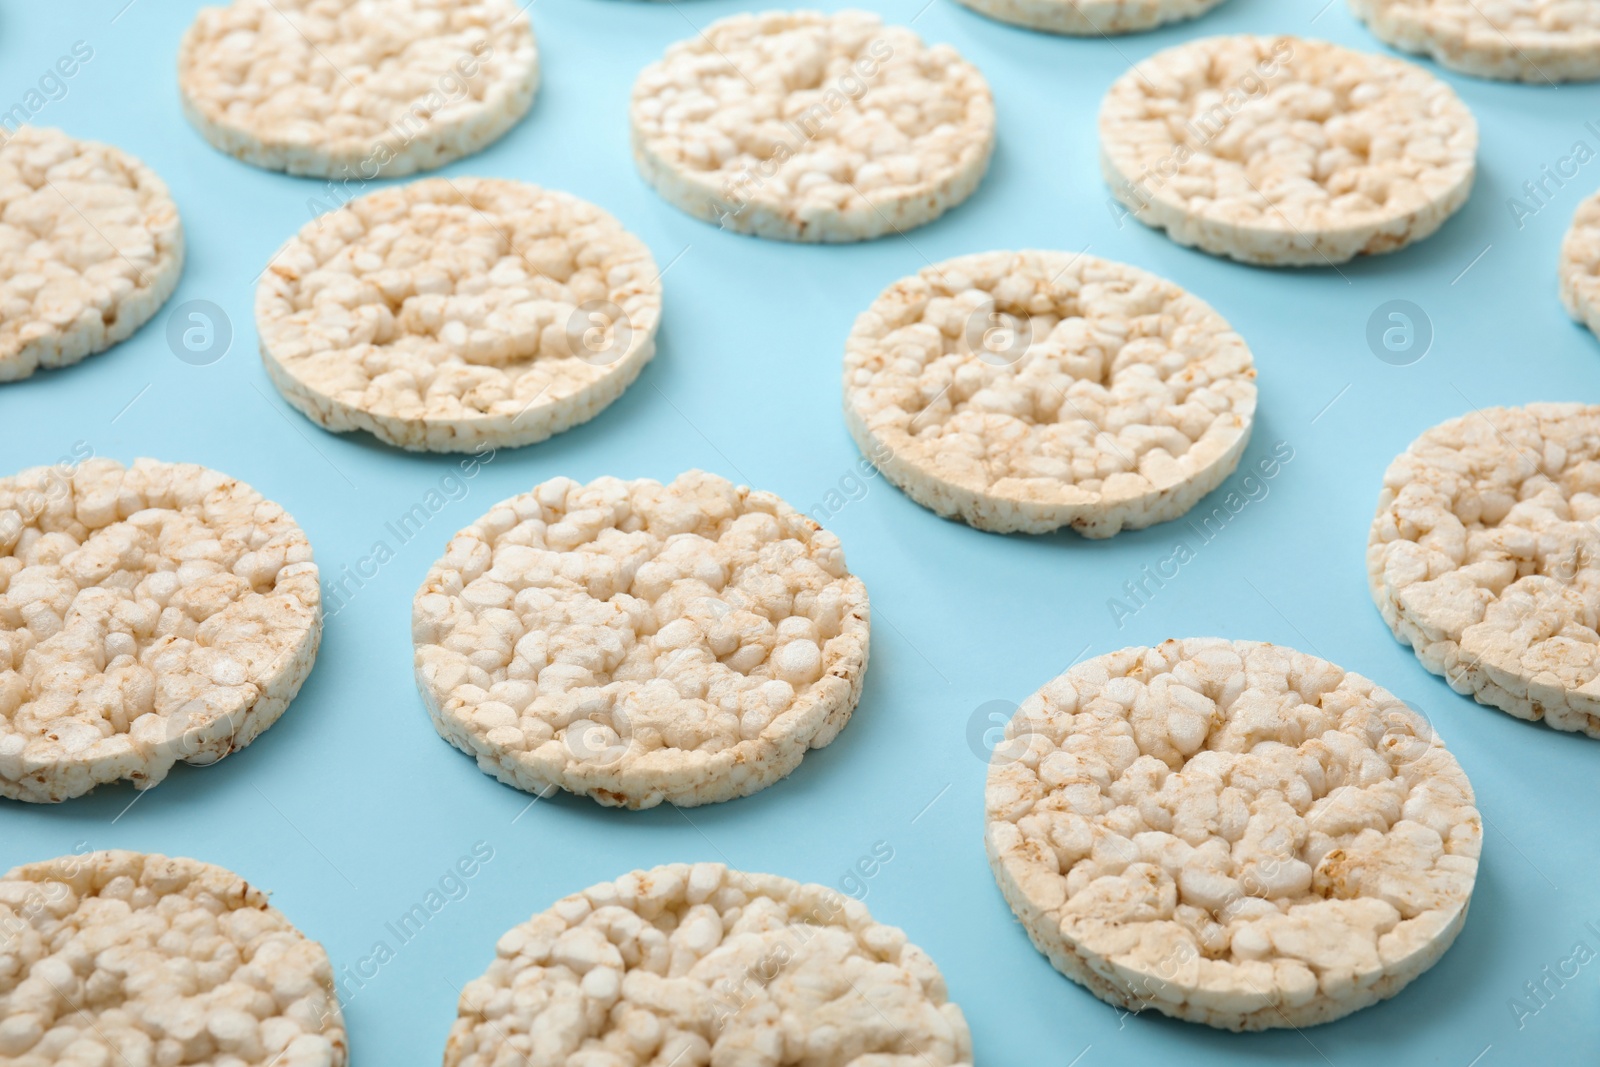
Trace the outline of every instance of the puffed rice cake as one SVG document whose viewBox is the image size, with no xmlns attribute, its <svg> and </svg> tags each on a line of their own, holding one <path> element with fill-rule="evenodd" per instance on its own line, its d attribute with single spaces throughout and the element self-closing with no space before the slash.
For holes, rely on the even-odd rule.
<svg viewBox="0 0 1600 1067">
<path fill-rule="evenodd" d="M 1600 738 L 1600 524 L 1600 405 L 1544 403 L 1512 408 L 1489 408 L 1450 420 L 1423 433 L 1387 470 L 1369 540 L 1367 566 L 1370 589 L 1383 618 L 1428 670 L 1445 678 L 1454 690 L 1520 718 Z"/>
<path fill-rule="evenodd" d="M 24 125 L 11 132 L 0 130 L 0 382 L 21 380 L 38 370 L 68 366 L 128 338 L 162 306 L 177 286 L 184 260 L 184 238 L 178 211 L 163 181 L 138 159 L 110 145 L 75 139 L 58 130 Z"/>
<path fill-rule="evenodd" d="M 707 863 L 640 870 L 569 896 L 500 937 L 489 971 L 465 985 L 443 1059 L 446 1067 L 491 1067 L 522 1062 L 547 1067 L 672 1065 L 676 1067 L 817 1065 L 971 1067 L 973 1055 L 969 1028 L 934 962 L 899 929 L 874 922 L 865 905 L 826 887 Z"/>
<path fill-rule="evenodd" d="M 967 255 L 932 266 L 890 285 L 857 320 L 846 344 L 844 389 L 846 424 L 863 453 L 914 500 L 937 513 L 988 531 L 1045 533 L 1068 525 L 1086 537 L 1101 538 L 1181 516 L 1234 471 L 1249 439 L 1257 397 L 1253 360 L 1247 345 L 1211 307 L 1171 282 L 1135 268 L 1085 255 L 1026 250 Z"/>
<path fill-rule="evenodd" d="M 230 871 L 194 860 L 128 851 L 106 851 L 72 855 L 17 867 L 0 880 L 0 942 L 6 967 L 0 982 L 0 1062 L 15 1067 L 98 1064 L 108 1067 L 182 1063 L 237 1067 L 345 1067 L 349 1052 L 331 964 L 321 945 L 306 938 L 268 902 L 268 894 Z"/>
<path fill-rule="evenodd" d="M 1466 775 L 1419 714 L 1367 679 L 1309 655 L 1271 644 L 1193 639 L 1119 651 L 1083 662 L 1051 682 L 1020 707 L 990 765 L 986 794 L 986 847 L 1001 891 L 1033 941 L 1057 969 L 1108 1003 L 1235 1031 L 1307 1026 L 1336 1019 L 1393 995 L 1436 962 L 1461 931 L 1476 877 L 1483 828 Z"/>
<path fill-rule="evenodd" d="M 610 806 L 700 805 L 753 794 L 792 773 L 808 750 L 827 746 L 847 723 L 861 692 L 868 656 L 869 602 L 861 579 L 849 574 L 838 539 L 771 493 L 751 490 L 705 472 L 689 471 L 670 483 L 605 477 L 586 485 L 559 477 L 502 503 L 456 536 L 426 577 L 413 603 L 413 634 L 417 683 L 438 733 L 504 783 L 544 796 L 558 787 Z"/>
<path fill-rule="evenodd" d="M 1558 275 L 1561 300 L 1570 315 L 1600 336 L 1600 192 L 1581 201 L 1561 246 Z"/>
<path fill-rule="evenodd" d="M 980 13 L 1001 21 L 1033 29 L 1069 35 L 1102 36 L 1139 32 L 1169 23 L 1196 18 L 1218 5 L 1223 0 L 958 0 L 964 5 Z"/>
<path fill-rule="evenodd" d="M 88 459 L 65 478 L 57 468 L 34 468 L 0 480 L 0 797 L 49 804 L 85 794 L 103 784 L 129 779 L 139 790 L 159 785 L 177 761 L 208 766 L 249 744 L 280 717 L 311 670 L 322 632 L 318 571 L 305 535 L 285 511 L 245 484 L 203 467 L 141 459 L 126 468 L 110 459 Z"/>
<path fill-rule="evenodd" d="M 1429 55 L 1445 67 L 1480 77 L 1537 83 L 1600 79 L 1600 10 L 1592 3 L 1567 0 L 1350 0 L 1352 10 L 1380 40 L 1407 52 Z"/>
<path fill-rule="evenodd" d="M 774 11 L 728 17 L 668 49 L 663 59 L 645 68 L 635 83 L 630 114 L 633 155 L 644 178 L 673 206 L 731 231 L 789 241 L 846 242 L 865 240 L 926 224 L 971 195 L 986 171 L 995 139 L 995 119 L 991 93 L 981 73 L 948 45 L 927 46 L 907 27 L 887 26 L 872 12 Z"/>
<path fill-rule="evenodd" d="M 1165 231 L 1177 243 L 1253 264 L 1273 266 L 1331 266 L 1363 254 L 1388 253 L 1429 236 L 1466 202 L 1473 185 L 1478 134 L 1475 118 L 1447 84 L 1412 63 L 1303 38 L 1238 35 L 1192 41 L 1147 58 L 1115 81 L 1102 103 L 1099 118 L 1102 169 L 1114 197 L 1140 222 Z"/>
<path fill-rule="evenodd" d="M 539 81 L 537 50 L 529 18 L 514 0 L 388 0 L 380 4 L 330 0 L 235 0 L 226 7 L 203 7 L 182 40 L 178 60 L 179 87 L 185 116 L 214 147 L 247 163 L 267 169 L 359 183 L 435 168 L 483 149 L 506 133 L 530 109 Z"/>
<path fill-rule="evenodd" d="M 256 317 L 265 368 L 288 402 L 333 433 L 363 430 L 407 450 L 466 453 L 488 443 L 501 448 L 535 443 L 592 418 L 622 394 L 653 355 L 661 308 L 660 273 L 646 246 L 601 208 L 567 194 L 503 179 L 431 178 L 374 192 L 304 226 L 272 259 L 257 288 Z"/>
</svg>

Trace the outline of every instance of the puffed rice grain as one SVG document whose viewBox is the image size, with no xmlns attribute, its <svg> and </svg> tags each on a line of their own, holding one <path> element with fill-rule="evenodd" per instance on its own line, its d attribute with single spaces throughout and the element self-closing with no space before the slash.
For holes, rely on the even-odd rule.
<svg viewBox="0 0 1600 1067">
<path fill-rule="evenodd" d="M 1544 402 L 1517 408 L 1489 408 L 1448 421 L 1425 432 L 1387 469 L 1366 555 L 1370 588 L 1381 613 L 1399 640 L 1411 646 L 1426 669 L 1443 676 L 1453 689 L 1517 717 L 1600 738 L 1600 444 L 1600 406 Z"/>
<path fill-rule="evenodd" d="M 441 735 L 506 784 L 542 795 L 558 787 L 612 806 L 698 805 L 749 795 L 789 775 L 809 750 L 830 744 L 848 721 L 861 691 L 868 655 L 869 601 L 862 581 L 848 572 L 838 539 L 773 495 L 693 470 L 666 484 L 606 477 L 585 485 L 560 477 L 504 502 L 455 536 L 420 588 L 412 609 L 416 675 L 428 712 Z"/>
<path fill-rule="evenodd" d="M 876 923 L 862 903 L 822 886 L 705 863 L 640 870 L 567 897 L 501 936 L 489 971 L 465 985 L 444 1057 L 445 1067 L 497 1067 L 521 1063 L 550 1067 L 813 1067 L 972 1067 L 971 1037 L 961 1009 L 950 1001 L 939 968 L 900 929 Z"/>
<path fill-rule="evenodd" d="M 986 795 L 986 846 L 1000 889 L 1035 944 L 1058 970 L 1114 1005 L 1237 1031 L 1306 1026 L 1336 1019 L 1393 995 L 1436 962 L 1462 929 L 1477 871 L 1483 828 L 1466 775 L 1420 715 L 1366 678 L 1291 649 L 1256 642 L 1193 639 L 1115 652 L 1078 664 L 1021 705 L 990 765 Z"/>
<path fill-rule="evenodd" d="M 110 459 L 89 459 L 65 479 L 56 468 L 34 468 L 0 480 L 0 796 L 31 802 L 59 802 L 123 779 L 144 790 L 161 782 L 177 761 L 206 766 L 249 744 L 280 717 L 310 672 L 322 633 L 318 571 L 305 535 L 286 511 L 241 482 L 200 466 L 141 459 L 126 468 Z"/>
<path fill-rule="evenodd" d="M 22 126 L 8 135 L 0 129 L 0 382 L 20 380 L 40 369 L 68 366 L 128 338 L 158 310 L 176 288 L 184 260 L 184 237 L 177 209 L 161 179 L 140 161 L 110 145 L 78 140 L 56 129 Z"/>
<path fill-rule="evenodd" d="M 348 1062 L 347 1041 L 329 956 L 268 903 L 267 893 L 228 870 L 194 860 L 126 851 L 106 851 L 72 855 L 17 867 L 0 880 L 0 1062 L 12 1067 L 139 1067 L 186 1064 L 219 1067 L 343 1067 Z"/>
<path fill-rule="evenodd" d="M 214 147 L 249 164 L 272 170 L 359 183 L 431 169 L 483 149 L 507 132 L 530 108 L 538 83 L 537 51 L 529 17 L 514 0 L 387 0 L 383 3 L 353 3 L 348 0 L 235 0 L 227 6 L 203 8 L 183 38 L 178 57 L 179 86 L 185 115 Z"/>
<path fill-rule="evenodd" d="M 1592 3 L 1569 0 L 1350 0 L 1351 9 L 1378 38 L 1403 51 L 1430 56 L 1446 67 L 1482 78 L 1544 83 L 1600 79 L 1600 9 Z"/>
<path fill-rule="evenodd" d="M 876 14 L 850 10 L 833 13 L 779 11 L 734 15 L 669 48 L 663 59 L 645 68 L 634 85 L 630 118 L 634 158 L 645 179 L 674 207 L 735 232 L 791 241 L 844 242 L 864 240 L 925 224 L 972 195 L 987 169 L 996 131 L 992 95 L 982 75 L 949 45 L 926 46 L 909 28 L 884 25 Z"/>
<path fill-rule="evenodd" d="M 1132 33 L 1152 29 L 1161 25 L 1198 17 L 1219 4 L 1222 0 L 959 0 L 967 7 L 1001 21 L 1043 31 L 1080 36 L 1102 36 Z"/>
<path fill-rule="evenodd" d="M 859 317 L 845 347 L 844 384 L 846 423 L 859 446 L 895 484 L 924 507 L 988 531 L 1043 533 L 1068 525 L 1086 537 L 1102 538 L 1180 516 L 1233 472 L 1249 439 L 1256 402 L 1255 371 L 1249 347 L 1213 309 L 1169 281 L 1128 266 L 1084 255 L 1028 251 L 975 254 L 949 260 L 894 283 Z"/>
<path fill-rule="evenodd" d="M 1600 192 L 1581 201 L 1560 249 L 1558 276 L 1560 297 L 1569 314 L 1600 336 Z"/>
<path fill-rule="evenodd" d="M 531 444 L 589 420 L 621 395 L 653 355 L 661 308 L 660 274 L 647 248 L 604 210 L 567 194 L 503 179 L 433 178 L 374 192 L 308 224 L 274 256 L 257 287 L 256 316 L 265 368 L 287 400 L 319 425 L 336 433 L 362 430 L 408 450 L 456 452 Z"/>
<path fill-rule="evenodd" d="M 1478 134 L 1475 118 L 1447 84 L 1412 63 L 1297 37 L 1226 36 L 1192 41 L 1146 59 L 1115 81 L 1102 104 L 1099 118 L 1102 169 L 1116 199 L 1137 219 L 1184 245 L 1254 264 L 1274 266 L 1332 266 L 1359 255 L 1390 252 L 1429 236 L 1466 202 L 1473 184 Z"/>
</svg>

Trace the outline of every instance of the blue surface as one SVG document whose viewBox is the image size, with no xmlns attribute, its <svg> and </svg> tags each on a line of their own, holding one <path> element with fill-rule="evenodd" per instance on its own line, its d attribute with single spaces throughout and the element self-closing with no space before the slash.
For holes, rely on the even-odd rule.
<svg viewBox="0 0 1600 1067">
<path fill-rule="evenodd" d="M 573 192 L 612 210 L 669 267 L 660 354 L 622 399 L 593 422 L 536 447 L 498 453 L 411 543 L 395 544 L 383 525 L 421 500 L 457 462 L 321 432 L 278 398 L 255 356 L 252 278 L 303 221 L 321 183 L 257 171 L 211 150 L 180 116 L 173 61 L 193 0 L 99 0 L 75 4 L 13 4 L 0 11 L 0 108 L 8 107 L 80 39 L 94 56 L 32 120 L 124 146 L 169 182 L 188 229 L 188 267 L 169 309 L 129 341 L 76 367 L 0 388 L 0 468 L 50 463 L 87 445 L 99 456 L 197 461 L 244 479 L 289 508 L 306 530 L 327 576 L 389 539 L 396 555 L 328 625 L 317 668 L 284 719 L 249 748 L 211 769 L 181 769 L 147 796 L 119 786 L 52 809 L 0 803 L 0 865 L 111 846 L 192 855 L 239 870 L 330 951 L 343 979 L 356 1064 L 437 1064 L 461 986 L 486 966 L 499 933 L 566 893 L 643 865 L 705 859 L 841 886 L 875 846 L 894 855 L 859 884 L 878 919 L 902 926 L 943 968 L 985 1064 L 1466 1064 L 1593 1063 L 1600 1044 L 1599 961 L 1559 984 L 1547 979 L 1580 941 L 1600 950 L 1600 852 L 1593 815 L 1598 743 L 1520 722 L 1451 693 L 1390 636 L 1366 594 L 1362 551 L 1383 468 L 1424 428 L 1476 406 L 1600 397 L 1597 341 L 1566 318 L 1556 297 L 1556 250 L 1574 207 L 1600 180 L 1592 163 L 1519 227 L 1506 201 L 1581 140 L 1599 147 L 1600 88 L 1507 86 L 1445 74 L 1482 123 L 1481 177 L 1472 201 L 1442 232 L 1413 249 L 1331 270 L 1270 272 L 1208 258 L 1130 222 L 1119 229 L 1097 171 L 1094 117 L 1103 89 L 1135 59 L 1197 35 L 1244 31 L 1300 33 L 1378 49 L 1338 0 L 1231 0 L 1197 23 L 1113 41 L 1056 39 L 993 23 L 945 0 L 883 0 L 881 14 L 960 47 L 992 80 L 1001 127 L 992 172 L 971 201 L 931 226 L 859 247 L 807 248 L 728 235 L 668 208 L 637 178 L 627 151 L 625 110 L 633 76 L 669 43 L 751 3 L 543 0 L 532 8 L 545 78 L 532 114 L 494 147 L 444 172 L 517 177 Z M 1029 944 L 995 889 L 981 849 L 983 763 L 969 742 L 995 702 L 1020 700 L 1081 655 L 1183 635 L 1223 635 L 1288 643 L 1374 677 L 1428 714 L 1472 777 L 1488 830 L 1475 900 L 1463 936 L 1440 964 L 1395 999 L 1329 1026 L 1240 1037 L 1150 1016 L 1125 1018 L 1054 972 Z M 777 492 L 807 511 L 838 489 L 854 498 L 829 521 L 873 596 L 874 646 L 863 699 L 850 728 L 785 782 L 751 798 L 709 808 L 628 813 L 565 797 L 538 802 L 495 782 L 434 735 L 412 685 L 408 619 L 412 592 L 451 534 L 499 500 L 553 475 L 668 478 L 695 465 Z M 839 417 L 841 345 L 854 317 L 888 282 L 947 256 L 1010 246 L 1089 250 L 1169 276 L 1214 304 L 1250 342 L 1258 359 L 1262 403 L 1247 465 L 1286 441 L 1293 458 L 1209 544 L 1178 523 L 1105 541 L 990 536 L 932 517 L 878 478 L 855 482 L 859 458 Z M 210 366 L 177 360 L 165 341 L 166 312 L 188 300 L 212 300 L 232 319 L 232 351 Z M 1389 300 L 1412 300 L 1432 320 L 1432 350 L 1407 367 L 1379 361 L 1365 341 L 1369 316 Z M 494 855 L 421 933 L 402 946 L 387 928 L 479 843 Z M 1107 602 L 1183 538 L 1197 557 L 1119 626 Z"/>
</svg>

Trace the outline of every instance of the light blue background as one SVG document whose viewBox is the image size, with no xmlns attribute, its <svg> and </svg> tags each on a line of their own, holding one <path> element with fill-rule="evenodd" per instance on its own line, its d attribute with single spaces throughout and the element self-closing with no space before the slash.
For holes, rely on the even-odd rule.
<svg viewBox="0 0 1600 1067">
<path fill-rule="evenodd" d="M 835 885 L 880 841 L 895 855 L 867 884 L 869 907 L 930 951 L 970 1019 L 980 1064 L 1466 1064 L 1594 1063 L 1600 1042 L 1600 962 L 1590 963 L 1520 1028 L 1509 1002 L 1582 939 L 1600 950 L 1595 799 L 1600 744 L 1520 722 L 1451 693 L 1388 634 L 1366 593 L 1362 551 L 1383 468 L 1424 428 L 1478 406 L 1558 399 L 1600 401 L 1600 348 L 1557 303 L 1555 257 L 1572 210 L 1600 181 L 1594 162 L 1519 229 L 1506 200 L 1581 138 L 1600 148 L 1584 121 L 1600 117 L 1600 88 L 1507 86 L 1447 74 L 1482 125 L 1479 184 L 1469 205 L 1435 237 L 1406 251 L 1330 270 L 1268 272 L 1210 258 L 1111 215 L 1096 163 L 1095 112 L 1104 89 L 1132 61 L 1199 34 L 1294 32 L 1377 50 L 1340 0 L 1230 0 L 1202 21 L 1116 41 L 1055 39 L 994 23 L 944 0 L 879 0 L 881 14 L 962 49 L 991 79 L 1000 121 L 990 176 L 970 201 L 931 226 L 859 247 L 801 247 L 728 235 L 666 207 L 634 173 L 624 117 L 633 76 L 669 43 L 752 3 L 733 0 L 652 4 L 594 0 L 539 0 L 533 7 L 544 81 L 531 115 L 495 146 L 445 172 L 515 177 L 574 192 L 611 210 L 670 267 L 659 355 L 624 397 L 591 423 L 538 446 L 500 453 L 329 625 L 314 673 L 284 719 L 252 746 L 213 769 L 182 769 L 142 799 L 123 787 L 48 809 L 0 802 L 0 866 L 105 846 L 193 855 L 240 871 L 349 968 L 478 841 L 495 851 L 469 887 L 346 1004 L 356 1064 L 437 1064 L 462 985 L 486 967 L 498 934 L 564 894 L 640 866 L 707 859 Z M 1269 489 L 1120 629 L 1106 603 L 1186 532 L 1177 524 L 1102 541 L 991 536 L 934 518 L 879 479 L 830 521 L 873 596 L 874 643 L 864 696 L 850 728 L 785 782 L 752 798 L 709 808 L 629 813 L 562 796 L 533 806 L 435 736 L 411 684 L 411 594 L 450 535 L 499 500 L 553 475 L 669 478 L 696 465 L 778 493 L 809 511 L 859 462 L 839 416 L 841 345 L 854 317 L 888 282 L 948 256 L 1011 246 L 1084 250 L 1168 275 L 1215 305 L 1251 343 L 1260 367 L 1260 414 L 1247 464 L 1286 441 L 1295 453 Z M 1297 646 L 1377 679 L 1428 713 L 1472 777 L 1487 827 L 1482 870 L 1466 931 L 1440 964 L 1395 999 L 1328 1027 L 1238 1036 L 1149 1016 L 1124 1018 L 1054 972 L 1029 944 L 994 887 L 981 846 L 983 765 L 968 746 L 969 719 L 985 702 L 1021 699 L 1083 654 L 1189 634 L 1260 638 Z M 116 350 L 0 390 L 0 468 L 55 462 L 81 440 L 101 456 L 197 461 L 245 479 L 298 517 L 326 574 L 353 563 L 455 463 L 320 431 L 281 401 L 256 359 L 251 279 L 300 224 L 321 183 L 253 170 L 210 149 L 181 117 L 173 72 L 177 43 L 198 4 L 166 0 L 7 5 L 0 13 L 0 108 L 10 107 L 78 39 L 95 55 L 34 121 L 117 144 L 143 158 L 169 182 L 188 231 L 188 265 L 174 301 L 214 300 L 233 320 L 233 350 L 210 367 L 181 363 L 164 343 L 165 313 Z M 1379 362 L 1364 341 L 1369 315 L 1388 299 L 1411 299 L 1430 315 L 1436 337 L 1426 358 L 1403 368 Z"/>
</svg>

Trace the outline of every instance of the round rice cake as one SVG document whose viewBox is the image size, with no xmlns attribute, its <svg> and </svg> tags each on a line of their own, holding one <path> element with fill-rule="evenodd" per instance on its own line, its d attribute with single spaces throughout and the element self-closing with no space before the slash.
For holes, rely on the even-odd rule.
<svg viewBox="0 0 1600 1067">
<path fill-rule="evenodd" d="M 30 802 L 59 802 L 124 779 L 142 790 L 160 784 L 177 761 L 206 766 L 246 746 L 279 718 L 311 670 L 322 632 L 318 571 L 305 535 L 285 511 L 244 483 L 199 466 L 141 459 L 126 468 L 110 459 L 88 459 L 67 476 L 45 466 L 0 479 L 0 796 Z"/>
<path fill-rule="evenodd" d="M 973 194 L 987 168 L 996 135 L 991 90 L 978 70 L 947 45 L 926 46 L 910 28 L 884 25 L 876 14 L 851 9 L 833 13 L 786 11 L 734 15 L 669 48 L 663 59 L 645 68 L 634 85 L 630 115 L 634 159 L 647 182 L 674 207 L 729 230 L 768 238 L 809 242 L 852 242 L 900 232 L 929 222 Z"/>
<path fill-rule="evenodd" d="M 1078 664 L 1021 705 L 988 771 L 985 844 L 1001 891 L 1037 946 L 1062 973 L 1114 1005 L 1237 1031 L 1315 1025 L 1392 996 L 1437 961 L 1463 926 L 1478 866 L 1483 827 L 1467 777 L 1421 716 L 1371 681 L 1318 658 L 1266 643 L 1192 639 L 1121 650 Z"/>
<path fill-rule="evenodd" d="M 0 933 L 4 933 L 6 972 L 0 979 L 0 1060 L 15 1067 L 79 1064 L 211 1064 L 235 1067 L 342 1067 L 348 1062 L 347 1041 L 329 955 L 268 904 L 268 894 L 231 871 L 195 860 L 127 851 L 105 851 L 67 856 L 14 868 L 0 882 Z"/>
<path fill-rule="evenodd" d="M 24 125 L 11 132 L 0 130 L 0 382 L 21 380 L 38 370 L 68 366 L 128 338 L 159 309 L 176 288 L 184 262 L 184 238 L 178 211 L 163 181 L 139 160 L 110 145 L 75 139 L 58 130 Z"/>
<path fill-rule="evenodd" d="M 1475 118 L 1447 84 L 1412 63 L 1303 38 L 1237 35 L 1193 41 L 1156 54 L 1117 79 L 1102 102 L 1099 118 L 1102 170 L 1116 199 L 1141 223 L 1164 230 L 1178 243 L 1252 264 L 1275 266 L 1332 266 L 1362 254 L 1388 253 L 1428 236 L 1467 201 L 1474 179 L 1478 133 Z"/>
<path fill-rule="evenodd" d="M 899 929 L 875 922 L 864 905 L 829 888 L 709 864 L 679 864 L 638 871 L 567 897 L 501 936 L 489 971 L 465 985 L 444 1057 L 445 1067 L 486 1067 L 511 1063 L 600 1064 L 612 1067 L 743 1065 L 972 1065 L 973 1055 L 969 1029 L 934 962 Z"/>
<path fill-rule="evenodd" d="M 1479 77 L 1539 83 L 1600 79 L 1600 12 L 1593 4 L 1556 0 L 1522 0 L 1487 3 L 1476 0 L 1350 0 L 1351 8 L 1379 39 L 1406 52 L 1428 55 L 1446 67 Z"/>
<path fill-rule="evenodd" d="M 1162 25 L 1198 17 L 1218 5 L 1223 0 L 960 0 L 965 6 L 997 20 L 1033 29 L 1063 34 L 1086 36 L 1102 36 L 1140 32 Z"/>
<path fill-rule="evenodd" d="M 591 419 L 623 393 L 653 355 L 661 308 L 660 273 L 646 246 L 603 209 L 570 195 L 511 180 L 434 178 L 380 190 L 308 224 L 273 257 L 257 288 L 256 317 L 265 368 L 287 401 L 331 432 L 365 431 L 408 450 L 456 452 L 531 444 Z"/>
<path fill-rule="evenodd" d="M 1246 344 L 1212 308 L 1167 280 L 1129 266 L 1088 256 L 1045 251 L 982 253 L 949 260 L 894 283 L 858 318 L 846 344 L 844 384 L 846 422 L 861 451 L 914 500 L 937 513 L 989 531 L 1042 533 L 1069 526 L 1088 538 L 1102 538 L 1180 516 L 1234 471 L 1250 437 L 1257 394 L 1252 356 Z"/>
<path fill-rule="evenodd" d="M 1558 275 L 1561 300 L 1570 315 L 1600 336 L 1600 192 L 1583 200 L 1578 207 L 1561 247 Z"/>
<path fill-rule="evenodd" d="M 214 147 L 249 164 L 292 174 L 362 182 L 436 168 L 487 147 L 505 133 L 530 109 L 540 72 L 531 21 L 513 0 L 392 0 L 383 4 L 331 3 L 326 0 L 235 0 L 227 6 L 202 8 L 182 40 L 178 60 L 179 87 L 185 115 Z"/>
<path fill-rule="evenodd" d="M 610 806 L 700 805 L 753 794 L 792 773 L 808 750 L 829 745 L 848 721 L 861 692 L 868 656 L 869 602 L 863 582 L 848 572 L 838 539 L 771 493 L 754 491 L 698 470 L 666 483 L 605 477 L 586 485 L 558 477 L 502 503 L 454 537 L 414 598 L 413 625 L 417 682 L 439 734 L 506 784 L 544 796 L 558 787 Z"/>
<path fill-rule="evenodd" d="M 1477 411 L 1425 431 L 1387 470 L 1367 549 L 1368 584 L 1384 619 L 1427 669 L 1444 677 L 1455 690 L 1521 718 L 1600 738 L 1600 515 L 1600 406 L 1547 403 Z"/>
</svg>

